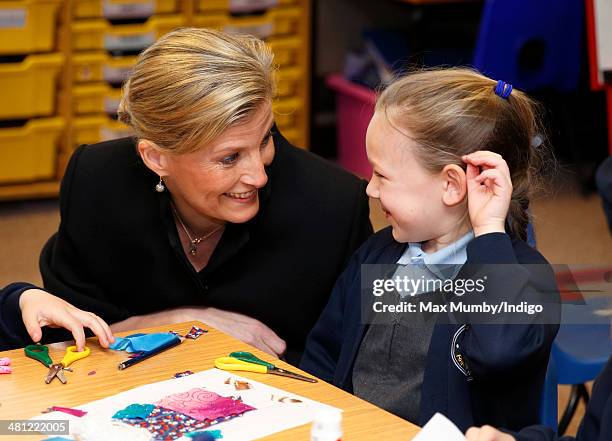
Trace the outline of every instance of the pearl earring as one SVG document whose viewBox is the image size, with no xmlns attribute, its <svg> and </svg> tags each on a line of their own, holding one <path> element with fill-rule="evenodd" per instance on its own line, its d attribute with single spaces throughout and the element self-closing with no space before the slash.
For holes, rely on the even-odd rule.
<svg viewBox="0 0 612 441">
<path fill-rule="evenodd" d="M 166 187 L 165 187 L 162 176 L 160 177 L 158 182 L 155 187 L 155 191 L 159 193 L 160 193 L 164 192 Z"/>
</svg>

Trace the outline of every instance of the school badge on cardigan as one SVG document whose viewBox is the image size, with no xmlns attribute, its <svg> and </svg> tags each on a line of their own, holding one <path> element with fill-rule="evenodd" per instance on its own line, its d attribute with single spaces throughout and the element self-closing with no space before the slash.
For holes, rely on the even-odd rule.
<svg viewBox="0 0 612 441">
<path fill-rule="evenodd" d="M 469 325 L 462 325 L 455 333 L 452 340 L 451 347 L 451 358 L 454 364 L 459 370 L 462 374 L 466 376 L 467 381 L 471 381 L 473 378 L 470 371 L 464 356 L 461 354 L 460 347 L 460 339 L 465 331 L 469 329 Z"/>
</svg>

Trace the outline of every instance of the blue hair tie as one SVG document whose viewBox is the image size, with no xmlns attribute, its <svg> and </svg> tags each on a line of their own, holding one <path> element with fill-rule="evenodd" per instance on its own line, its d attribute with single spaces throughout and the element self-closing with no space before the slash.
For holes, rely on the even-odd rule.
<svg viewBox="0 0 612 441">
<path fill-rule="evenodd" d="M 512 85 L 501 80 L 499 80 L 495 88 L 495 94 L 505 99 L 508 99 L 513 89 Z"/>
</svg>

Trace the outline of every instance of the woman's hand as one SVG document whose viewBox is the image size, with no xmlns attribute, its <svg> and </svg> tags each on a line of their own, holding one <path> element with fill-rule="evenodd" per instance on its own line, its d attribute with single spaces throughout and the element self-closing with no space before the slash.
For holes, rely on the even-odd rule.
<svg viewBox="0 0 612 441">
<path fill-rule="evenodd" d="M 485 234 L 495 232 L 505 232 L 505 223 L 510 203 L 512 192 L 512 184 L 508 167 L 506 162 L 501 155 L 488 151 L 478 151 L 462 157 L 467 166 L 466 177 L 467 177 L 468 205 L 469 214 L 473 230 L 476 237 Z"/>
<path fill-rule="evenodd" d="M 211 326 L 261 350 L 275 357 L 279 357 L 286 351 L 286 343 L 273 331 L 268 326 L 257 320 L 239 313 L 231 312 L 209 307 L 210 308 L 197 308 L 191 309 L 194 320 L 199 320 Z"/>
<path fill-rule="evenodd" d="M 181 308 L 140 316 L 135 316 L 121 322 L 115 323 L 111 327 L 115 332 L 174 323 L 193 321 L 200 321 L 255 347 L 275 357 L 281 356 L 286 351 L 286 343 L 273 331 L 260 321 L 244 315 L 210 307 L 204 308 Z"/>
<path fill-rule="evenodd" d="M 60 327 L 68 329 L 74 337 L 78 351 L 82 351 L 85 347 L 85 336 L 84 327 L 89 328 L 98 338 L 101 345 L 106 348 L 115 341 L 110 327 L 99 317 L 94 314 L 77 308 L 60 298 L 40 289 L 28 289 L 21 294 L 19 301 L 23 321 L 30 336 L 34 342 L 39 342 L 42 336 L 41 327 L 46 326 L 56 328 Z"/>
<path fill-rule="evenodd" d="M 484 426 L 480 428 L 474 427 L 470 428 L 466 433 L 466 441 L 516 441 L 515 438 L 510 435 L 504 433 L 490 426 Z"/>
</svg>

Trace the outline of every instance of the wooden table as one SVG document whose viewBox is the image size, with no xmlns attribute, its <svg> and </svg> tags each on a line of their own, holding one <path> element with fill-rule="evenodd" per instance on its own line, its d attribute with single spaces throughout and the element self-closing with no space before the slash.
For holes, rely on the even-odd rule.
<svg viewBox="0 0 612 441">
<path fill-rule="evenodd" d="M 196 372 L 213 368 L 214 359 L 234 351 L 249 351 L 264 359 L 271 361 L 270 356 L 219 331 L 197 322 L 191 322 L 145 329 L 141 332 L 166 332 L 171 329 L 184 335 L 194 324 L 210 330 L 196 340 L 186 340 L 178 347 L 167 351 L 122 371 L 117 370 L 117 363 L 126 358 L 125 353 L 102 349 L 96 339 L 88 339 L 91 356 L 75 363 L 73 373 L 66 372 L 68 383 L 64 385 L 55 379 L 49 386 L 44 383 L 46 369 L 39 363 L 26 357 L 22 349 L 0 352 L 0 358 L 9 356 L 12 360 L 13 374 L 0 375 L 0 420 L 32 418 L 51 406 L 74 407 L 119 393 L 142 385 L 172 378 L 175 373 L 189 370 Z M 240 372 L 239 375 L 324 403 L 343 409 L 343 440 L 371 440 L 376 439 L 409 440 L 419 431 L 418 427 L 335 387 L 322 381 L 314 384 L 272 375 Z M 305 425 L 264 438 L 268 440 L 309 440 L 310 425 Z M 51 358 L 55 361 L 60 361 L 67 343 L 49 345 Z M 1 440 L 12 439 L 24 441 L 30 439 L 45 439 L 41 436 L 21 436 L 0 436 Z M 304 372 L 277 359 L 274 364 L 299 372 Z M 133 331 L 117 335 L 130 335 Z M 87 374 L 95 370 L 94 376 Z"/>
</svg>

